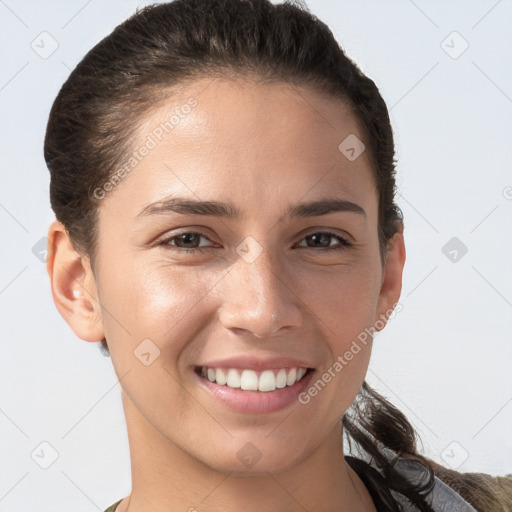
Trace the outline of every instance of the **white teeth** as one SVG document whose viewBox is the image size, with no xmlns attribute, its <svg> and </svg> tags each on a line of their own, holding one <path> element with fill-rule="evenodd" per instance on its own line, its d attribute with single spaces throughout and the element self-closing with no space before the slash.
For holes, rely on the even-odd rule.
<svg viewBox="0 0 512 512">
<path fill-rule="evenodd" d="M 276 387 L 279 388 L 283 388 L 286 386 L 287 382 L 287 378 L 286 371 L 285 369 L 281 369 L 277 374 L 276 379 Z"/>
<path fill-rule="evenodd" d="M 258 390 L 258 377 L 256 373 L 252 370 L 244 370 L 241 375 L 241 389 L 246 390 L 252 390 L 254 391 Z"/>
<path fill-rule="evenodd" d="M 260 391 L 272 391 L 276 389 L 276 381 L 274 373 L 272 370 L 266 370 L 261 373 L 259 380 L 258 389 Z"/>
<path fill-rule="evenodd" d="M 225 373 L 220 369 L 216 369 L 215 372 L 215 379 L 218 385 L 225 385 L 227 381 L 227 379 Z"/>
<path fill-rule="evenodd" d="M 294 384 L 297 380 L 297 372 L 296 368 L 292 368 L 289 372 L 287 378 L 287 385 L 290 386 Z"/>
<path fill-rule="evenodd" d="M 297 381 L 301 379 L 305 375 L 306 371 L 306 369 L 304 368 L 299 368 L 297 371 Z"/>
<path fill-rule="evenodd" d="M 240 388 L 241 386 L 241 381 L 240 376 L 237 370 L 233 369 L 229 369 L 227 375 L 227 386 L 233 388 Z"/>
<path fill-rule="evenodd" d="M 219 385 L 226 385 L 231 388 L 253 391 L 267 392 L 293 385 L 305 376 L 307 368 L 294 368 L 274 370 L 266 370 L 260 373 L 259 377 L 255 371 L 249 369 L 239 370 L 231 368 L 226 370 L 202 367 L 200 372 L 201 376 L 206 378 L 211 382 L 215 382 Z"/>
</svg>

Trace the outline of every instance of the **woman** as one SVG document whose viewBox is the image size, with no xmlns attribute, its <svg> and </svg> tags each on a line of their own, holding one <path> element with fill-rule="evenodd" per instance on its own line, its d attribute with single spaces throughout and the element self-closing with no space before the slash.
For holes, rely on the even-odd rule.
<svg viewBox="0 0 512 512">
<path fill-rule="evenodd" d="M 51 174 L 51 203 L 58 220 L 50 226 L 48 268 L 55 305 L 77 335 L 87 341 L 102 341 L 121 383 L 132 464 L 132 492 L 112 505 L 107 512 L 172 511 L 440 511 L 511 510 L 511 480 L 450 471 L 423 457 L 416 449 L 416 434 L 404 415 L 365 383 L 374 332 L 381 330 L 399 305 L 405 255 L 402 214 L 395 203 L 394 144 L 387 109 L 376 86 L 344 54 L 325 24 L 292 4 L 275 5 L 265 0 L 181 0 L 142 9 L 95 46 L 73 71 L 54 101 L 45 138 L 45 158 Z"/>
</svg>

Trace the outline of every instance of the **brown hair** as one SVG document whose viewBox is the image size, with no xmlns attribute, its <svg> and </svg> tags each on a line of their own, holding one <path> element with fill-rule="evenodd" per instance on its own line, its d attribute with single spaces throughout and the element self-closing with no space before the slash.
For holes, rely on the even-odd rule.
<svg viewBox="0 0 512 512">
<path fill-rule="evenodd" d="M 352 108 L 363 129 L 365 143 L 370 155 L 379 198 L 378 220 L 381 261 L 385 262 L 388 244 L 402 222 L 401 211 L 394 201 L 395 185 L 394 142 L 387 107 L 376 86 L 344 53 L 327 26 L 307 11 L 289 3 L 274 5 L 268 0 L 176 0 L 172 2 L 148 6 L 138 11 L 90 50 L 72 72 L 57 95 L 50 113 L 44 145 L 44 157 L 51 174 L 50 191 L 51 204 L 57 219 L 63 223 L 77 251 L 89 257 L 93 270 L 98 235 L 97 231 L 98 209 L 101 199 L 95 192 L 111 179 L 133 149 L 138 122 L 172 95 L 173 88 L 202 77 L 226 76 L 311 85 L 319 91 L 344 101 Z M 368 457 L 374 460 L 381 470 L 387 487 L 401 492 L 422 511 L 432 510 L 423 497 L 432 487 L 434 473 L 449 483 L 479 510 L 496 512 L 505 509 L 505 498 L 501 502 L 490 477 L 470 477 L 439 466 L 419 454 L 416 445 L 416 433 L 404 415 L 382 396 L 364 383 L 356 401 L 343 418 L 344 431 Z M 384 448 L 421 464 L 429 474 L 427 480 L 414 485 L 401 476 L 394 462 L 384 455 Z M 503 489 L 512 489 L 510 481 L 504 478 L 503 485 Z M 104 339 L 101 346 L 109 353 Z"/>
</svg>

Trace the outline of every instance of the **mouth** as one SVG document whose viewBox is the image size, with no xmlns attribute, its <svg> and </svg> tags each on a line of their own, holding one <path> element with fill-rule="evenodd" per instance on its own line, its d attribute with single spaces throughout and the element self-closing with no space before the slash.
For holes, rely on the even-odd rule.
<svg viewBox="0 0 512 512">
<path fill-rule="evenodd" d="M 299 403 L 298 398 L 301 392 L 308 386 L 315 369 L 310 367 L 298 367 L 300 366 L 261 369 L 224 367 L 194 366 L 194 372 L 198 379 L 199 386 L 212 398 L 221 405 L 239 413 L 256 414 L 260 415 L 279 411 L 292 405 Z"/>
<path fill-rule="evenodd" d="M 269 369 L 260 371 L 249 369 L 227 368 L 210 368 L 203 366 L 197 366 L 195 369 L 196 374 L 203 378 L 207 379 L 211 382 L 234 389 L 238 389 L 249 391 L 270 392 L 287 387 L 291 387 L 304 378 L 307 373 L 314 369 L 301 367 Z"/>
</svg>

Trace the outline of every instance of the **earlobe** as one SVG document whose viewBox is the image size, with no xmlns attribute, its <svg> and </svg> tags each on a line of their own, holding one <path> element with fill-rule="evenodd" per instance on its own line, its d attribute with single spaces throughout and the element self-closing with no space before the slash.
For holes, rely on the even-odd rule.
<svg viewBox="0 0 512 512">
<path fill-rule="evenodd" d="M 388 251 L 386 261 L 383 268 L 383 273 L 377 311 L 376 324 L 380 326 L 377 330 L 379 331 L 383 329 L 399 300 L 402 287 L 402 278 L 406 255 L 403 232 L 403 222 L 397 221 L 398 225 L 398 229 L 388 243 Z"/>
<path fill-rule="evenodd" d="M 57 308 L 62 316 L 77 336 L 84 341 L 100 341 L 105 337 L 101 320 L 101 310 L 98 297 L 95 279 L 88 258 L 79 254 L 75 249 L 63 224 L 58 221 L 51 223 L 48 233 L 48 255 L 46 264 L 52 292 L 53 299 Z"/>
</svg>

